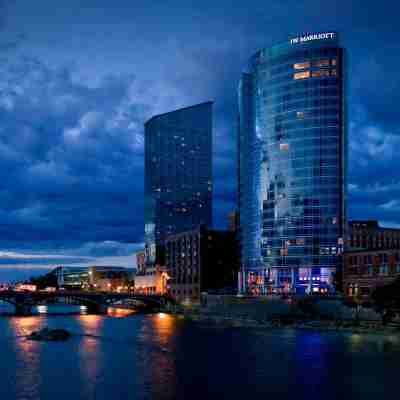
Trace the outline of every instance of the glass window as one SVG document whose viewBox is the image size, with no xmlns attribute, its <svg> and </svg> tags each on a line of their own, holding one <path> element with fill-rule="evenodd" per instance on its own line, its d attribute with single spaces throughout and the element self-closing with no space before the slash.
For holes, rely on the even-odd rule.
<svg viewBox="0 0 400 400">
<path fill-rule="evenodd" d="M 283 151 L 287 151 L 289 148 L 289 144 L 285 143 L 281 143 L 280 146 L 280 150 Z"/>
<path fill-rule="evenodd" d="M 329 76 L 329 70 L 317 70 L 312 72 L 312 77 L 318 77 Z"/>
<path fill-rule="evenodd" d="M 302 71 L 304 72 L 300 72 L 294 73 L 293 78 L 295 80 L 305 79 L 310 77 L 310 71 Z"/>
<path fill-rule="evenodd" d="M 330 62 L 330 60 L 328 59 L 321 59 L 323 60 L 318 60 L 314 62 L 314 65 L 318 67 L 324 67 L 329 66 Z"/>
<path fill-rule="evenodd" d="M 305 69 L 310 68 L 310 62 L 303 62 L 301 63 L 295 63 L 293 66 L 293 68 L 297 70 L 301 69 Z"/>
</svg>

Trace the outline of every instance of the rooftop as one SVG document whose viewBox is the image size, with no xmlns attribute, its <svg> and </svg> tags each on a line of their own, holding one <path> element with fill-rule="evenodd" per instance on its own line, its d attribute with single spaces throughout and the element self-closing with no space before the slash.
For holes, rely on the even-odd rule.
<svg viewBox="0 0 400 400">
<path fill-rule="evenodd" d="M 163 116 L 178 112 L 184 111 L 189 109 L 199 107 L 208 104 L 213 104 L 213 101 L 209 101 L 205 102 L 189 106 L 177 109 L 167 112 L 161 114 L 155 115 L 145 122 L 145 126 L 153 120 Z"/>
</svg>

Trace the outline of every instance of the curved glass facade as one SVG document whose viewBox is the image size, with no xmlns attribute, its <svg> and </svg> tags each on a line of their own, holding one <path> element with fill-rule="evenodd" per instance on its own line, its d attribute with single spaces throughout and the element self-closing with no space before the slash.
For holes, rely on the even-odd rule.
<svg viewBox="0 0 400 400">
<path fill-rule="evenodd" d="M 332 290 L 333 274 L 341 265 L 345 219 L 345 197 L 346 143 L 344 50 L 339 46 L 336 34 L 309 35 L 309 40 L 295 40 L 257 52 L 250 61 L 250 73 L 243 76 L 239 89 L 240 223 L 242 234 L 242 259 L 245 276 L 246 290 L 254 292 L 326 292 Z"/>
<path fill-rule="evenodd" d="M 145 125 L 145 247 L 147 264 L 164 264 L 164 249 L 165 240 L 168 235 L 196 228 L 201 225 L 211 226 L 212 220 L 212 102 L 207 102 L 152 117 Z"/>
</svg>

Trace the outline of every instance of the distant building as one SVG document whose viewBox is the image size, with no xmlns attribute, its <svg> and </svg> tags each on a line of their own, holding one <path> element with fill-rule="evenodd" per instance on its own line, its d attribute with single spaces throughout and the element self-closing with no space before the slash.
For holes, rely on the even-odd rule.
<svg viewBox="0 0 400 400">
<path fill-rule="evenodd" d="M 51 272 L 56 275 L 58 287 L 71 290 L 76 289 L 92 289 L 104 291 L 128 290 L 134 279 L 134 270 L 115 266 L 91 266 L 89 267 L 58 267 Z"/>
<path fill-rule="evenodd" d="M 165 240 L 168 235 L 187 230 L 192 229 L 201 224 L 210 226 L 212 221 L 212 102 L 207 102 L 152 117 L 145 125 L 145 196 L 144 203 L 146 263 L 153 266 L 158 265 L 162 266 L 165 262 Z"/>
<path fill-rule="evenodd" d="M 88 287 L 90 282 L 89 275 L 89 267 L 78 267 L 60 266 L 53 270 L 51 273 L 56 275 L 57 279 L 57 283 L 58 287 L 68 289 L 79 289 L 83 287 Z"/>
<path fill-rule="evenodd" d="M 208 229 L 203 227 L 169 236 L 166 240 L 166 267 L 169 278 L 168 289 L 169 294 L 180 302 L 199 302 L 201 292 L 226 293 L 236 293 L 237 289 L 238 258 L 238 248 L 235 233 L 233 232 Z"/>
<path fill-rule="evenodd" d="M 90 285 L 97 290 L 106 291 L 127 291 L 130 287 L 134 288 L 134 270 L 122 267 L 110 266 L 89 266 Z"/>
<path fill-rule="evenodd" d="M 24 283 L 19 283 L 15 285 L 15 291 L 26 291 L 33 292 L 37 291 L 37 285 Z"/>
<path fill-rule="evenodd" d="M 346 249 L 344 256 L 343 281 L 343 290 L 345 295 L 363 298 L 368 298 L 376 287 L 390 283 L 400 276 L 400 229 L 381 227 L 377 220 L 358 220 L 348 222 Z"/>
</svg>

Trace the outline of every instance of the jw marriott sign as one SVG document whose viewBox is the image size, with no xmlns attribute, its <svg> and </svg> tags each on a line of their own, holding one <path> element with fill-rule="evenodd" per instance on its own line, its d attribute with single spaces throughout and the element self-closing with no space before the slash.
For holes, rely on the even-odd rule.
<svg viewBox="0 0 400 400">
<path fill-rule="evenodd" d="M 332 39 L 336 37 L 336 33 L 334 32 L 324 32 L 326 33 L 308 34 L 306 35 L 293 38 L 290 39 L 290 44 L 296 44 L 315 40 Z"/>
</svg>

